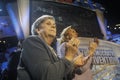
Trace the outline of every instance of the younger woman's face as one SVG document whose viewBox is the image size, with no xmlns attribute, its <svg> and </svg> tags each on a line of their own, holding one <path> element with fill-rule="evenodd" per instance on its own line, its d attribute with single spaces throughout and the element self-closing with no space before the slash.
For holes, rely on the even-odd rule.
<svg viewBox="0 0 120 80">
<path fill-rule="evenodd" d="M 72 38 L 73 36 L 74 38 L 78 37 L 78 33 L 74 30 L 76 29 L 69 28 L 71 29 L 67 29 L 69 30 L 67 31 L 69 36 Z"/>
</svg>

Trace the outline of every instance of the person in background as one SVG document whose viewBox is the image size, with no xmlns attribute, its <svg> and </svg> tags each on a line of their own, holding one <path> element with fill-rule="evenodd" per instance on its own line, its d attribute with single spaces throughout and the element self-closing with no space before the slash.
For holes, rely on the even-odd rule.
<svg viewBox="0 0 120 80">
<path fill-rule="evenodd" d="M 10 53 L 12 54 L 9 55 L 8 66 L 7 64 L 7 69 L 8 75 L 7 73 L 8 77 L 8 80 L 17 80 L 17 68 L 19 61 L 22 48 L 22 41 L 18 41 L 17 49 Z"/>
<path fill-rule="evenodd" d="M 8 57 L 5 55 L 10 53 L 6 50 L 8 49 L 7 45 L 3 43 L 2 47 L 1 45 L 0 48 L 0 52 L 1 50 L 0 55 L 0 66 L 1 70 L 0 74 L 1 72 L 1 76 L 0 80 L 7 80 L 7 69 L 8 61 Z"/>
<path fill-rule="evenodd" d="M 92 80 L 93 80 L 92 75 L 92 70 L 91 72 L 90 68 L 92 64 L 92 56 L 93 56 L 96 49 L 98 45 L 98 41 L 97 43 L 95 42 L 91 42 L 89 46 L 89 51 L 88 55 L 84 57 L 83 55 L 79 50 L 79 48 L 77 53 L 76 56 L 80 55 L 81 57 L 80 56 L 81 61 L 78 62 L 81 64 L 81 65 L 74 70 L 75 72 L 73 73 L 78 74 L 79 74 L 79 78 L 82 80 L 89 80 L 87 79 Z M 64 29 L 63 30 L 61 33 L 61 36 L 58 40 L 58 44 L 59 44 L 57 48 L 58 55 L 61 59 L 62 58 L 65 56 L 65 52 L 66 48 L 65 46 L 66 42 L 68 42 L 74 38 L 78 38 L 78 34 L 75 29 L 71 26 L 69 26 Z M 78 79 L 75 79 L 76 77 L 74 79 L 76 80 Z M 89 77 L 86 77 L 87 76 Z"/>
<path fill-rule="evenodd" d="M 32 35 L 31 35 L 23 41 L 22 50 L 20 60 L 17 71 L 18 71 L 17 79 L 20 80 L 68 80 L 66 75 L 71 74 L 75 66 L 79 66 L 81 64 L 77 63 L 80 60 L 78 55 L 78 57 L 75 57 L 76 54 L 78 50 L 79 40 L 76 38 L 66 43 L 66 45 L 65 45 L 67 50 L 65 52 L 65 57 L 60 59 L 57 55 L 54 50 L 51 46 L 51 44 L 55 38 L 56 36 L 56 27 L 55 18 L 53 16 L 49 15 L 44 15 L 35 20 L 35 21 L 32 26 L 31 33 L 32 31 Z M 73 59 L 76 58 L 75 62 L 73 62 Z M 76 42 L 73 44 L 71 43 Z"/>
</svg>

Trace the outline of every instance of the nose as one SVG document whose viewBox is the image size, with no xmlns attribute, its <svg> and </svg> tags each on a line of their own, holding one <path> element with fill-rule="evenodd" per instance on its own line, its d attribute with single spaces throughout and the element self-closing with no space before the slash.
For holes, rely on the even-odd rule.
<svg viewBox="0 0 120 80">
<path fill-rule="evenodd" d="M 52 28 L 56 28 L 56 26 L 54 25 L 52 25 Z"/>
</svg>

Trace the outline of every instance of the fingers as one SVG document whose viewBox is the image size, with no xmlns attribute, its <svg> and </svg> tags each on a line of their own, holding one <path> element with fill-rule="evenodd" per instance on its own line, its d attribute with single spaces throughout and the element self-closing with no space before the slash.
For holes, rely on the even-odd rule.
<svg viewBox="0 0 120 80">
<path fill-rule="evenodd" d="M 80 40 L 77 38 L 73 38 L 68 42 L 72 45 L 78 47 L 80 43 Z"/>
<path fill-rule="evenodd" d="M 90 42 L 89 45 L 89 53 L 92 57 L 94 53 L 98 46 L 99 42 L 97 41 L 98 42 L 92 41 L 94 42 Z"/>
<path fill-rule="evenodd" d="M 90 55 L 89 55 L 85 57 L 83 59 L 84 63 L 85 62 L 89 59 Z"/>
<path fill-rule="evenodd" d="M 78 47 L 80 44 L 80 40 L 76 40 L 76 46 Z"/>
<path fill-rule="evenodd" d="M 90 41 L 89 43 L 91 47 L 93 46 L 97 47 L 99 44 L 99 40 L 96 38 L 94 38 L 94 41 Z"/>
<path fill-rule="evenodd" d="M 66 47 L 65 53 L 65 57 L 71 61 L 72 60 L 73 60 L 78 51 L 78 48 L 77 47 L 70 44 L 71 43 L 66 43 L 65 47 Z"/>
<path fill-rule="evenodd" d="M 74 59 L 75 56 L 78 52 L 78 47 L 80 43 L 80 42 L 78 38 L 72 38 L 68 43 L 67 41 L 65 46 L 66 48 L 65 52 L 66 50 L 65 55 L 65 57 L 69 59 L 70 60 Z"/>
<path fill-rule="evenodd" d="M 98 45 L 99 45 L 99 40 L 96 38 L 94 38 L 94 42 Z"/>
<path fill-rule="evenodd" d="M 91 42 L 89 47 L 95 49 L 96 49 L 98 45 L 94 42 Z"/>
<path fill-rule="evenodd" d="M 78 55 L 80 56 L 75 57 L 73 61 L 75 66 L 80 66 L 84 65 L 84 60 L 82 59 L 84 59 L 83 55 Z"/>
</svg>

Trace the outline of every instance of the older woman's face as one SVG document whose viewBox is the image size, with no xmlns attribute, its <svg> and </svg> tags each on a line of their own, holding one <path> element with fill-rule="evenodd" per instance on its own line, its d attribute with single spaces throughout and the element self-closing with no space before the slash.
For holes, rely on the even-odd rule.
<svg viewBox="0 0 120 80">
<path fill-rule="evenodd" d="M 56 35 L 56 26 L 55 21 L 51 19 L 48 19 L 44 21 L 40 26 L 40 28 L 45 35 L 55 37 Z"/>
</svg>

